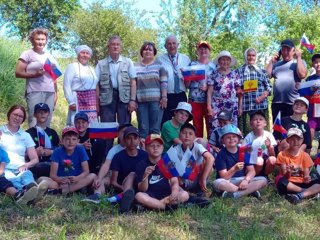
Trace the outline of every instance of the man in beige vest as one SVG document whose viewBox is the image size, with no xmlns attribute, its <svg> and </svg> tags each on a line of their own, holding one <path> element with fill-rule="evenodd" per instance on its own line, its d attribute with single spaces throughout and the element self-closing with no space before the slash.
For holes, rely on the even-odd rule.
<svg viewBox="0 0 320 240">
<path fill-rule="evenodd" d="M 109 39 L 107 47 L 109 55 L 105 58 L 99 61 L 96 67 L 96 74 L 99 80 L 97 91 L 99 114 L 102 122 L 112 122 L 117 121 L 121 125 L 131 123 L 131 113 L 136 110 L 136 72 L 132 60 L 124 57 L 120 55 L 122 48 L 122 43 L 119 36 L 114 36 Z"/>
<path fill-rule="evenodd" d="M 97 110 L 101 120 L 101 122 L 118 122 L 120 126 L 131 123 L 131 113 L 136 110 L 137 106 L 136 101 L 136 72 L 132 60 L 128 58 L 121 56 L 122 44 L 121 40 L 119 36 L 112 36 L 109 40 L 107 44 L 109 56 L 99 61 L 95 70 L 99 80 L 97 88 Z M 113 140 L 107 142 L 107 151 L 113 146 Z"/>
</svg>

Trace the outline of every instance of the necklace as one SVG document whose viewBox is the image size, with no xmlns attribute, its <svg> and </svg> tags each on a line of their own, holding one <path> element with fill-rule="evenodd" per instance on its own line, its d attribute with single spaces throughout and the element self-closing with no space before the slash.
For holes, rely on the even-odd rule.
<svg viewBox="0 0 320 240">
<path fill-rule="evenodd" d="M 79 76 L 79 80 L 80 78 L 81 85 L 84 90 L 88 90 L 92 89 L 92 88 L 94 84 L 94 76 L 89 65 L 86 66 L 88 67 L 87 74 L 88 72 L 90 76 L 91 74 L 91 78 L 92 82 L 91 85 L 88 89 L 86 88 L 85 87 L 85 83 L 83 79 L 81 77 L 81 71 L 80 64 L 78 61 Z"/>
</svg>

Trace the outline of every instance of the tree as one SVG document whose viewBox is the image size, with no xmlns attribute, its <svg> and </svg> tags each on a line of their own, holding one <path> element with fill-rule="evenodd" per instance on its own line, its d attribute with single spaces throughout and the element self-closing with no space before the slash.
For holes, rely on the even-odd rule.
<svg viewBox="0 0 320 240">
<path fill-rule="evenodd" d="M 316 20 L 320 13 L 320 9 L 316 0 L 264 0 L 240 1 L 226 0 L 178 0 L 175 7 L 171 0 L 163 0 L 161 4 L 162 10 L 159 16 L 160 31 L 163 38 L 170 33 L 176 34 L 180 41 L 180 50 L 195 60 L 195 45 L 200 40 L 206 40 L 210 42 L 213 48 L 212 55 L 213 56 L 222 50 L 229 50 L 238 60 L 243 59 L 243 54 L 246 48 L 251 47 L 255 48 L 260 52 L 259 57 L 261 62 L 265 64 L 268 58 L 279 49 L 279 43 L 286 38 L 292 38 L 298 46 L 302 35 L 305 32 L 311 42 L 320 47 L 320 38 L 318 41 L 317 34 L 320 29 L 320 23 Z M 304 58 L 309 62 L 311 55 L 306 53 L 304 49 Z"/>
<path fill-rule="evenodd" d="M 67 29 L 65 28 L 65 24 L 72 15 L 75 10 L 80 6 L 79 0 L 0 0 L 0 11 L 2 22 L 5 22 L 10 34 L 19 36 L 22 40 L 26 39 L 30 30 L 39 27 L 47 28 L 50 32 L 50 38 L 49 47 L 56 48 L 62 47 L 61 42 Z"/>
<path fill-rule="evenodd" d="M 80 9 L 69 22 L 68 26 L 70 30 L 70 34 L 72 41 L 68 43 L 73 46 L 80 44 L 86 44 L 93 49 L 93 54 L 92 61 L 96 64 L 98 60 L 104 58 L 106 55 L 106 43 L 109 38 L 114 35 L 118 35 L 121 37 L 123 45 L 123 53 L 124 55 L 137 60 L 140 48 L 144 41 L 156 41 L 157 37 L 156 32 L 150 28 L 142 27 L 138 26 L 135 21 L 122 11 L 125 11 L 117 6 L 104 6 L 102 1 L 92 3 L 87 9 Z M 141 16 L 135 15 L 136 19 L 141 19 Z"/>
<path fill-rule="evenodd" d="M 246 17 L 248 13 L 253 11 L 253 5 L 247 1 L 223 0 L 178 0 L 176 6 L 176 12 L 172 11 L 173 5 L 170 0 L 167 1 L 163 0 L 161 4 L 162 11 L 159 15 L 158 23 L 163 37 L 170 32 L 176 34 L 180 40 L 181 51 L 187 53 L 191 58 L 195 59 L 195 49 L 196 43 L 200 40 L 208 40 L 214 47 L 213 53 L 216 53 L 221 50 L 226 49 L 230 50 L 230 41 L 243 38 L 248 39 L 242 31 L 239 31 L 241 27 L 250 22 Z M 238 49 L 241 42 L 237 42 Z"/>
</svg>

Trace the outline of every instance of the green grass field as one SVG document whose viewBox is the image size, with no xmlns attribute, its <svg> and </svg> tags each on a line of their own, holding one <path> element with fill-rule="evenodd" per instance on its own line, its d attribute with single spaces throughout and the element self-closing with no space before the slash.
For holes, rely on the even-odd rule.
<svg viewBox="0 0 320 240">
<path fill-rule="evenodd" d="M 195 207 L 180 209 L 174 212 L 148 212 L 126 215 L 118 215 L 118 206 L 104 205 L 96 205 L 81 202 L 82 195 L 74 195 L 69 197 L 59 196 L 47 196 L 34 206 L 19 207 L 8 197 L 0 196 L 0 233 L 1 239 L 140 239 L 266 239 L 319 239 L 320 235 L 319 231 L 320 221 L 319 213 L 320 209 L 319 201 L 315 200 L 306 201 L 299 205 L 292 205 L 278 195 L 272 186 L 268 186 L 262 193 L 263 197 L 262 201 L 249 197 L 241 199 L 223 199 L 214 197 L 210 206 L 202 209 Z"/>
</svg>

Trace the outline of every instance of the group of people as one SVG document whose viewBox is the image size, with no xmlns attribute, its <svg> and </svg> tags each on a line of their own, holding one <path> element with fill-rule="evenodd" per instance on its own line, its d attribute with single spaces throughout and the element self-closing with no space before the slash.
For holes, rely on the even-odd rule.
<svg viewBox="0 0 320 240">
<path fill-rule="evenodd" d="M 77 61 L 68 65 L 64 73 L 64 91 L 68 104 L 67 122 L 60 139 L 56 131 L 50 128 L 50 123 L 57 99 L 57 86 L 50 73 L 43 66 L 49 61 L 52 68 L 58 68 L 58 63 L 44 48 L 48 40 L 48 30 L 40 28 L 31 31 L 29 38 L 34 48 L 22 53 L 16 66 L 16 76 L 26 79 L 26 92 L 27 112 L 22 105 L 12 105 L 7 114 L 8 123 L 1 127 L 0 150 L 0 191 L 14 197 L 19 204 L 35 202 L 47 194 L 66 194 L 87 189 L 89 194 L 83 201 L 98 203 L 109 202 L 120 202 L 120 213 L 129 212 L 134 202 L 145 208 L 160 210 L 175 208 L 178 204 L 191 203 L 205 204 L 211 175 L 217 173 L 211 189 L 221 197 L 237 198 L 248 195 L 260 198 L 260 191 L 270 180 L 269 176 L 278 167 L 279 173 L 274 180 L 280 194 L 294 204 L 320 193 L 320 178 L 311 178 L 310 172 L 313 162 L 309 155 L 312 141 L 319 123 L 317 100 L 319 86 L 313 86 L 313 96 L 300 96 L 298 90 L 300 83 L 307 75 L 306 64 L 301 57 L 301 52 L 289 38 L 281 42 L 281 51 L 271 58 L 266 70 L 257 64 L 257 50 L 249 47 L 244 53 L 245 63 L 237 69 L 232 69 L 238 62 L 228 51 L 221 51 L 215 59 L 211 61 L 211 45 L 206 41 L 200 41 L 196 46 L 198 59 L 193 61 L 178 51 L 179 43 L 173 34 L 165 39 L 166 52 L 156 58 L 157 48 L 153 42 L 144 42 L 140 50 L 140 61 L 134 64 L 132 60 L 121 55 L 122 43 L 119 36 L 112 36 L 107 42 L 108 56 L 99 61 L 95 69 L 88 64 L 93 50 L 87 45 L 76 46 Z M 114 139 L 101 139 L 89 137 L 89 123 L 98 122 L 118 122 L 118 143 L 114 146 Z M 268 97 L 273 89 L 272 116 L 275 121 L 278 113 L 282 114 L 281 124 L 284 131 L 275 129 L 273 134 L 266 130 L 267 122 Z M 205 78 L 199 81 L 184 81 L 181 68 L 201 64 L 205 69 Z M 305 81 L 320 79 L 320 54 L 316 54 L 311 58 L 315 73 Z M 135 110 L 137 114 L 138 128 L 131 125 L 131 115 Z M 30 129 L 23 131 L 21 125 L 27 117 Z M 117 193 L 109 198 L 104 195 L 110 187 Z M 257 155 L 252 154 L 253 141 L 259 146 Z M 308 124 L 301 119 L 308 112 Z M 270 78 L 274 78 L 274 85 L 270 85 Z"/>
</svg>

